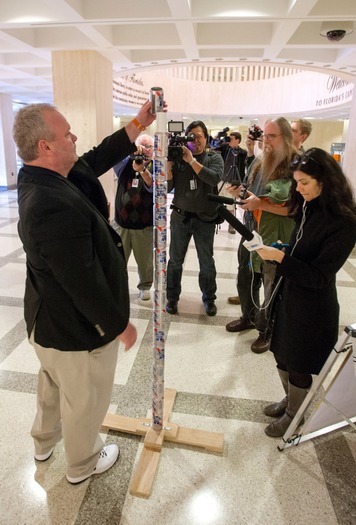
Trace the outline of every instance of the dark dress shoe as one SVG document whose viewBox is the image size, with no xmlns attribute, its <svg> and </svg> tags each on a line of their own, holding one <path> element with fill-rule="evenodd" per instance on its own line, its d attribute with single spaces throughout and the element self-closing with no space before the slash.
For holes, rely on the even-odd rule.
<svg viewBox="0 0 356 525">
<path fill-rule="evenodd" d="M 178 301 L 168 301 L 166 305 L 166 310 L 169 314 L 173 315 L 177 314 L 178 310 Z"/>
<path fill-rule="evenodd" d="M 229 304 L 238 305 L 242 304 L 240 302 L 240 297 L 238 296 L 232 296 L 227 298 L 229 299 L 227 300 Z"/>
<path fill-rule="evenodd" d="M 270 338 L 265 338 L 265 334 L 260 334 L 256 341 L 252 343 L 251 348 L 252 352 L 259 354 L 263 353 L 269 350 L 270 346 Z"/>
<path fill-rule="evenodd" d="M 214 302 L 204 302 L 204 305 L 206 313 L 209 316 L 215 316 L 217 313 L 217 308 Z"/>
<path fill-rule="evenodd" d="M 226 330 L 229 332 L 240 332 L 246 330 L 252 329 L 255 327 L 253 323 L 247 318 L 240 318 L 240 319 L 233 321 L 229 322 L 226 326 Z"/>
</svg>

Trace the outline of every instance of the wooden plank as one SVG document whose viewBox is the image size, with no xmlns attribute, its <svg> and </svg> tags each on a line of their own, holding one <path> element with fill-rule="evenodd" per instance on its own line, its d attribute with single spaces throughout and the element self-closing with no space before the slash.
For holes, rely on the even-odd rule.
<svg viewBox="0 0 356 525">
<path fill-rule="evenodd" d="M 148 498 L 150 494 L 154 479 L 157 469 L 160 456 L 160 452 L 144 447 L 141 453 L 141 455 L 134 473 L 130 487 L 130 494 L 135 496 Z"/>
<path fill-rule="evenodd" d="M 104 419 L 102 426 L 104 428 L 112 429 L 117 431 L 140 435 L 146 435 L 146 434 L 150 427 L 151 420 L 147 418 L 132 418 L 114 414 L 107 413 Z"/>
<path fill-rule="evenodd" d="M 164 400 L 163 421 L 163 426 L 167 426 L 169 420 L 173 410 L 173 406 L 174 404 L 177 391 L 173 389 L 165 389 L 164 392 Z"/>
<path fill-rule="evenodd" d="M 165 434 L 165 430 L 164 429 L 158 430 L 156 430 L 151 427 L 152 428 L 149 428 L 146 434 L 144 441 L 144 446 L 153 450 L 155 450 L 160 451 L 162 447 L 164 439 Z"/>
<path fill-rule="evenodd" d="M 166 430 L 165 435 L 165 440 L 173 442 L 193 446 L 204 448 L 206 450 L 219 453 L 223 453 L 224 445 L 224 433 L 212 432 L 188 428 L 184 427 L 178 427 L 178 431 L 176 436 L 172 435 L 169 431 Z"/>
</svg>

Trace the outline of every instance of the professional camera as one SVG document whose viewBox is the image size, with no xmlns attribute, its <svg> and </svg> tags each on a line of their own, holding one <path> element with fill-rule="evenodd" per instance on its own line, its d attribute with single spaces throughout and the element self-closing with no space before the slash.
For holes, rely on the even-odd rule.
<svg viewBox="0 0 356 525">
<path fill-rule="evenodd" d="M 258 125 L 254 125 L 250 127 L 248 131 L 248 135 L 252 137 L 253 140 L 257 140 L 262 137 L 263 133 L 263 131 Z"/>
<path fill-rule="evenodd" d="M 183 151 L 182 146 L 187 144 L 189 142 L 194 142 L 196 137 L 194 133 L 190 133 L 186 136 L 181 136 L 184 130 L 184 123 L 180 121 L 169 121 L 168 124 L 169 139 L 168 148 L 168 154 L 167 159 L 170 161 L 181 161 L 183 157 Z"/>
<path fill-rule="evenodd" d="M 138 164 L 142 164 L 146 161 L 150 159 L 144 155 L 138 155 L 132 154 L 131 156 L 130 154 L 130 159 L 134 161 Z"/>
<path fill-rule="evenodd" d="M 246 183 L 242 183 L 241 185 L 241 189 L 239 195 L 239 199 L 243 199 L 242 200 L 246 199 L 247 195 L 247 193 L 248 185 Z"/>
<path fill-rule="evenodd" d="M 247 197 L 248 184 L 246 183 L 240 183 L 240 181 L 238 180 L 232 180 L 230 184 L 232 186 L 240 186 L 241 184 L 241 188 L 238 197 L 239 200 L 236 201 L 237 204 L 242 204 L 241 201 L 242 200 L 246 199 Z"/>
<path fill-rule="evenodd" d="M 222 131 L 218 132 L 216 136 L 212 139 L 210 143 L 210 147 L 213 149 L 218 148 L 225 144 L 229 143 L 231 141 L 231 137 L 227 135 L 227 132 L 231 130 L 230 129 L 229 127 L 225 127 Z"/>
</svg>

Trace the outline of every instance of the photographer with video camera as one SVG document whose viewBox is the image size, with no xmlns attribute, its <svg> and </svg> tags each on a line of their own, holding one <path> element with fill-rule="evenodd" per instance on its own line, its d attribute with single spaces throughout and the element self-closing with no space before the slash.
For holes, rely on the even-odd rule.
<svg viewBox="0 0 356 525">
<path fill-rule="evenodd" d="M 227 132 L 223 131 L 218 134 L 219 138 L 212 149 L 215 151 L 220 151 L 224 161 L 224 175 L 222 180 L 218 187 L 220 196 L 231 197 L 230 193 L 227 191 L 226 184 L 236 180 L 242 183 L 245 176 L 245 163 L 248 152 L 240 147 L 241 138 L 241 134 L 236 131 L 231 132 L 227 136 Z M 234 214 L 235 212 L 235 205 L 226 205 L 227 209 Z M 235 234 L 235 230 L 230 224 L 227 231 L 231 234 Z M 228 127 L 226 131 L 230 131 Z"/>
<path fill-rule="evenodd" d="M 153 181 L 152 177 L 153 167 L 152 161 L 154 153 L 153 138 L 147 134 L 141 134 L 136 141 L 137 151 L 113 167 L 117 180 L 117 187 L 115 201 L 115 218 L 113 226 L 121 237 L 125 256 L 127 263 L 132 250 L 134 255 L 138 270 L 139 281 L 138 286 L 140 300 L 147 301 L 151 298 L 150 291 L 153 280 Z"/>
<path fill-rule="evenodd" d="M 166 309 L 169 314 L 176 314 L 178 310 L 178 303 L 181 291 L 181 283 L 184 259 L 191 239 L 193 237 L 199 261 L 199 284 L 202 294 L 202 299 L 207 316 L 215 316 L 217 312 L 215 303 L 217 286 L 216 281 L 216 271 L 213 253 L 213 247 L 216 223 L 219 219 L 216 210 L 216 203 L 209 201 L 207 197 L 209 193 L 217 193 L 217 186 L 223 175 L 224 163 L 220 154 L 213 152 L 207 151 L 208 133 L 206 126 L 202 121 L 197 120 L 190 123 L 186 130 L 186 135 L 194 134 L 194 139 L 180 146 L 175 144 L 177 136 L 173 137 L 173 145 L 168 145 L 168 192 L 174 190 L 170 223 L 171 235 L 167 273 L 167 302 Z"/>
<path fill-rule="evenodd" d="M 244 211 L 244 222 L 250 231 L 254 230 L 261 235 L 264 244 L 270 244 L 279 240 L 288 244 L 294 224 L 293 220 L 288 217 L 289 194 L 292 180 L 290 164 L 293 157 L 297 152 L 293 144 L 293 136 L 290 124 L 283 116 L 266 122 L 264 133 L 259 128 L 256 135 L 256 127 L 251 130 L 246 141 L 248 153 L 248 159 L 252 159 L 247 176 L 247 195 L 242 201 L 241 207 Z M 271 296 L 276 266 L 268 262 L 263 261 L 256 251 L 251 254 L 242 244 L 245 239 L 241 239 L 238 251 L 238 262 L 237 287 L 240 300 L 242 317 L 225 325 L 228 332 L 238 332 L 254 328 L 259 331 L 259 337 L 251 344 L 251 350 L 255 353 L 263 353 L 269 349 L 270 341 L 270 335 L 268 330 L 269 300 Z M 254 157 L 255 141 L 262 139 L 262 156 Z M 240 197 L 241 187 L 229 187 L 230 193 L 236 197 Z M 259 293 L 262 283 L 264 288 L 264 305 L 260 307 Z"/>
</svg>

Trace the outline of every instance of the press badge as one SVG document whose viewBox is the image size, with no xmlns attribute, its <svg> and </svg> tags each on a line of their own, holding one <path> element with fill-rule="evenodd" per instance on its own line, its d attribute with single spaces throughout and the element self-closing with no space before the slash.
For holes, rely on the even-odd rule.
<svg viewBox="0 0 356 525">
<path fill-rule="evenodd" d="M 132 187 L 137 188 L 138 186 L 139 181 L 138 178 L 134 178 L 132 181 Z"/>
<path fill-rule="evenodd" d="M 197 184 L 196 179 L 191 179 L 190 182 L 190 190 L 196 190 L 197 188 Z"/>
</svg>

